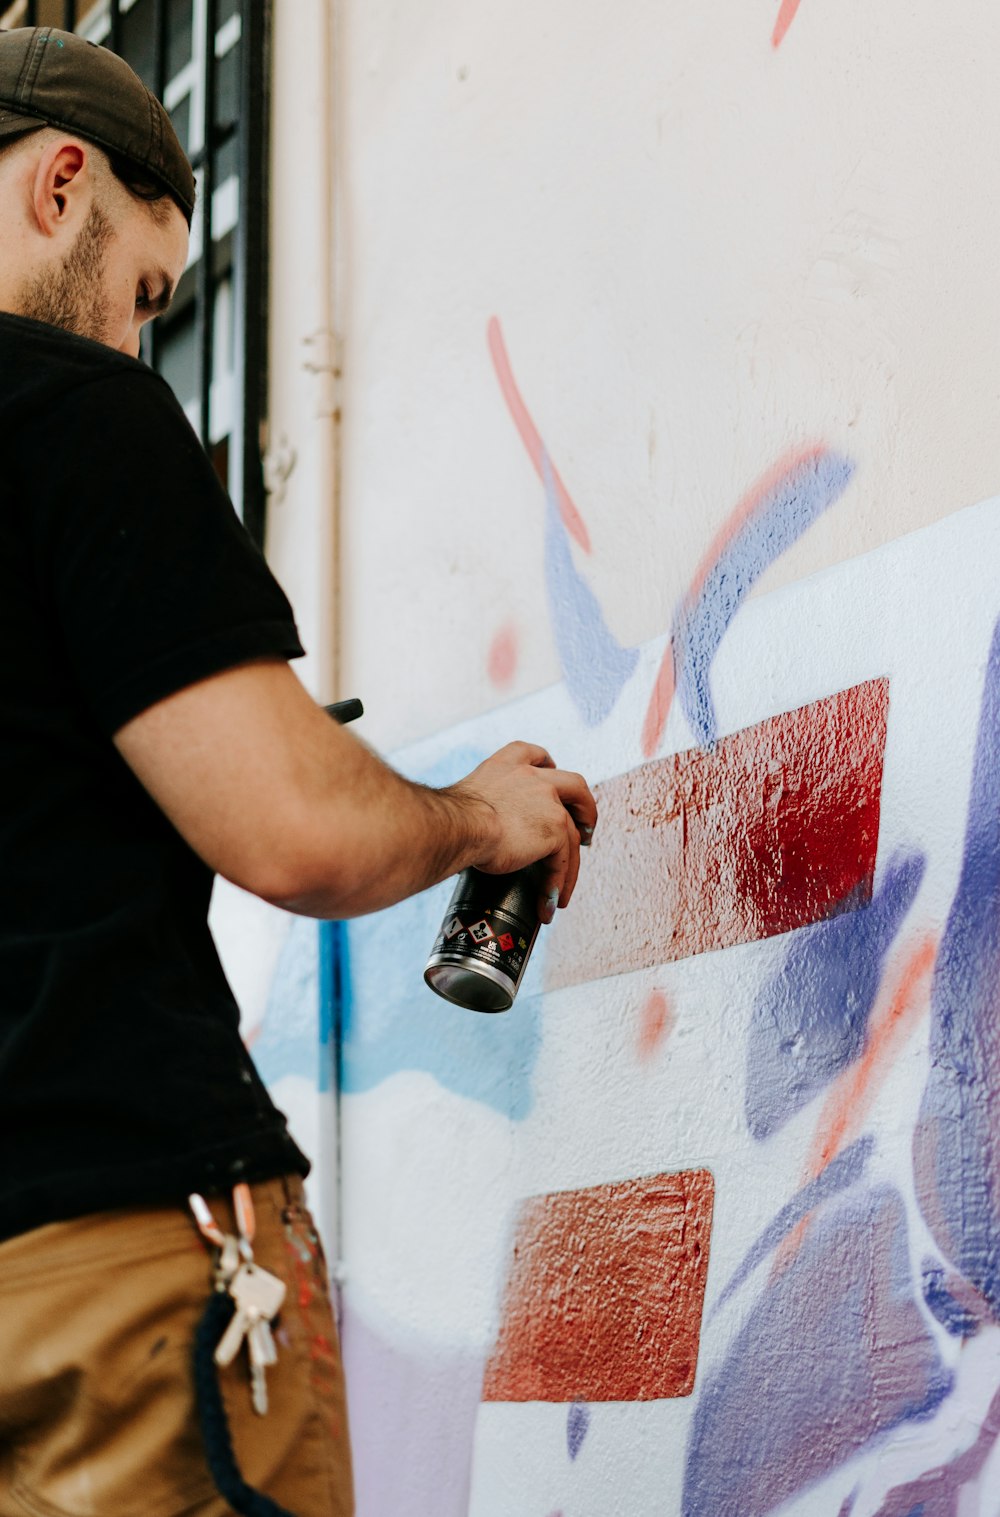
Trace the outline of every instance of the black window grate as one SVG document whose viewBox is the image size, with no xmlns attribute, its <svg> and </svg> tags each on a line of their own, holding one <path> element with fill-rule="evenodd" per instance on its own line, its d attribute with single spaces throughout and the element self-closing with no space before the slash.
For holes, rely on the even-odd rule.
<svg viewBox="0 0 1000 1517">
<path fill-rule="evenodd" d="M 266 299 L 270 0 L 48 0 L 28 0 L 16 24 L 53 24 L 91 36 L 126 58 L 168 108 L 191 159 L 199 185 L 199 203 L 192 239 L 194 256 L 179 285 L 171 311 L 145 329 L 143 356 L 173 384 L 256 542 L 263 543 L 266 504 L 261 449 L 267 385 Z"/>
</svg>

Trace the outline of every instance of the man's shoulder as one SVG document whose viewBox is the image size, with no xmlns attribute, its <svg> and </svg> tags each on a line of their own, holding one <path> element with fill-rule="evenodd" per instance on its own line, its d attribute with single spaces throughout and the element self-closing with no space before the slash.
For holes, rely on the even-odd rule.
<svg viewBox="0 0 1000 1517">
<path fill-rule="evenodd" d="M 145 365 L 107 346 L 35 320 L 0 312 L 0 426 L 11 423 L 21 425 L 73 393 L 98 383 L 118 380 L 119 384 L 138 384 L 149 390 L 151 398 L 162 392 L 165 398 L 170 392 Z"/>
</svg>

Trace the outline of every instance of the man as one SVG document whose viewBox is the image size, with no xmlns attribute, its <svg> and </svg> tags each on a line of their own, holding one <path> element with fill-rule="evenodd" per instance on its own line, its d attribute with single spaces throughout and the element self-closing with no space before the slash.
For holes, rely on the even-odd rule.
<svg viewBox="0 0 1000 1517">
<path fill-rule="evenodd" d="M 243 1498 L 220 1496 L 210 1474 L 192 1390 L 192 1340 L 210 1291 L 211 1261 L 184 1205 L 192 1191 L 207 1197 L 206 1232 L 252 1230 L 238 1186 L 250 1183 L 259 1263 L 289 1284 L 265 1419 L 254 1420 L 243 1353 L 220 1376 L 242 1478 L 298 1517 L 340 1517 L 353 1509 L 342 1383 L 321 1257 L 300 1189 L 307 1167 L 242 1047 L 236 1008 L 205 923 L 213 872 L 295 913 L 344 917 L 385 907 L 469 865 L 501 873 L 544 858 L 546 918 L 569 900 L 596 809 L 586 784 L 527 743 L 505 747 L 457 785 L 437 792 L 405 781 L 323 713 L 287 667 L 302 652 L 288 603 L 241 527 L 172 394 L 137 358 L 141 325 L 164 309 L 185 265 L 195 181 L 165 112 L 121 60 L 67 33 L 42 28 L 0 33 L 0 499 L 0 859 L 0 1515 L 54 1513 L 85 1517 L 221 1517 Z"/>
</svg>

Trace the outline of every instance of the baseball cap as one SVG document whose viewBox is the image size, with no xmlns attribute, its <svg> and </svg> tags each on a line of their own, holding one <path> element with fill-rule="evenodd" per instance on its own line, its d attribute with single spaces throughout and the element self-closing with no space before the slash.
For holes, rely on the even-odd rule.
<svg viewBox="0 0 1000 1517">
<path fill-rule="evenodd" d="M 47 126 L 67 131 L 93 142 L 111 156 L 118 156 L 162 186 L 177 202 L 190 225 L 195 201 L 195 177 L 166 110 L 126 62 L 111 51 L 53 26 L 0 31 L 0 146 L 7 139 Z"/>
</svg>

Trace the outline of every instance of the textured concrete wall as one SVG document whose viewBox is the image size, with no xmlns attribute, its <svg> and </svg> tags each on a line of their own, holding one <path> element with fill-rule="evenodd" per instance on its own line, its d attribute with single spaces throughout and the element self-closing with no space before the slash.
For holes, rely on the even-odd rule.
<svg viewBox="0 0 1000 1517">
<path fill-rule="evenodd" d="M 411 774 L 441 784 L 511 737 L 537 740 L 599 785 L 603 813 L 576 904 L 542 938 L 514 1009 L 491 1019 L 438 1002 L 420 980 L 449 886 L 346 929 L 282 928 L 257 984 L 261 1067 L 301 1123 L 329 1109 L 333 1013 L 341 1019 L 344 1328 L 362 1517 L 764 1517 L 995 1517 L 1000 1511 L 1000 1069 L 1000 754 L 998 342 L 997 15 L 983 0 L 950 12 L 924 1 L 722 0 L 692 5 L 343 0 L 337 16 L 331 139 L 337 150 L 339 281 L 333 324 L 343 362 L 339 690 L 366 700 L 366 733 Z M 287 574 L 306 573 L 313 545 L 290 531 L 283 539 Z M 330 1163 L 316 1183 L 332 1213 Z"/>
</svg>

